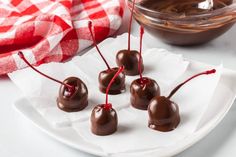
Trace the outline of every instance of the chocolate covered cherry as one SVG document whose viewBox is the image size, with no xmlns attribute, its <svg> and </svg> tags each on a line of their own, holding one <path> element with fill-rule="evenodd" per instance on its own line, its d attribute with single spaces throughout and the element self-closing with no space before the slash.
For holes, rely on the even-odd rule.
<svg viewBox="0 0 236 157">
<path fill-rule="evenodd" d="M 86 86 L 83 81 L 78 78 L 74 77 L 70 77 L 63 81 L 66 84 L 68 84 L 74 87 L 74 91 L 72 94 L 68 91 L 67 87 L 63 86 L 63 85 L 61 86 L 59 91 L 59 95 L 57 99 L 57 104 L 60 109 L 65 111 L 67 112 L 71 112 L 80 111 L 87 107 L 88 103 L 88 90 Z"/>
<path fill-rule="evenodd" d="M 96 47 L 97 51 L 103 60 L 107 67 L 107 69 L 99 73 L 98 79 L 99 83 L 99 89 L 102 93 L 106 93 L 106 90 L 109 83 L 113 77 L 117 72 L 119 68 L 118 67 L 112 68 L 110 68 L 110 67 L 106 60 L 99 49 L 96 43 L 95 38 L 92 32 L 92 23 L 93 22 L 89 21 L 88 25 L 91 36 L 93 40 L 94 46 Z M 119 94 L 125 91 L 125 75 L 122 71 L 115 80 L 111 87 L 111 88 L 108 93 L 109 94 Z"/>
<path fill-rule="evenodd" d="M 94 107 L 93 111 L 92 109 L 91 119 L 90 117 L 91 125 L 91 130 L 95 135 L 106 136 L 104 135 L 109 135 L 113 133 L 117 130 L 118 120 L 116 111 L 112 108 L 112 104 L 108 102 L 108 95 L 110 88 L 115 80 L 124 69 L 124 67 L 120 67 L 109 83 L 109 84 L 106 90 L 106 100 L 105 104 L 100 104 Z"/>
<path fill-rule="evenodd" d="M 213 70 L 206 71 L 193 76 L 177 86 L 174 90 L 172 90 L 168 97 L 162 96 L 157 96 L 152 99 L 149 105 L 148 110 L 149 120 L 148 124 L 149 128 L 160 131 L 165 132 L 167 132 L 173 130 L 177 127 L 180 122 L 180 117 L 178 105 L 175 102 L 171 101 L 171 98 L 176 92 L 178 90 L 186 83 L 194 78 L 199 76 L 202 75 L 206 75 L 215 73 L 216 71 L 215 69 L 211 69 Z"/>
<path fill-rule="evenodd" d="M 130 37 L 131 31 L 132 19 L 134 10 L 135 0 L 133 0 L 133 3 L 130 18 L 129 24 L 128 37 L 128 49 L 122 50 L 119 51 L 116 56 L 116 62 L 118 66 L 123 66 L 125 67 L 124 72 L 126 75 L 135 76 L 133 75 L 138 75 L 139 73 L 138 65 L 139 61 L 139 52 L 135 50 L 130 50 Z M 141 70 L 143 73 L 144 68 L 143 61 L 141 61 Z"/>
<path fill-rule="evenodd" d="M 138 60 L 139 52 L 135 50 L 121 50 L 117 53 L 116 58 L 116 62 L 118 66 L 124 66 L 125 68 L 124 72 L 125 74 L 130 76 L 134 76 L 139 74 L 138 65 Z M 142 60 L 142 65 L 141 69 L 142 67 L 142 73 L 144 69 L 143 61 Z"/>
<path fill-rule="evenodd" d="M 155 80 L 152 79 L 147 77 L 145 77 L 141 79 L 137 79 L 133 81 L 130 87 L 131 99 L 130 97 L 131 105 L 135 108 L 143 110 L 147 110 L 149 104 L 153 97 L 158 96 L 160 96 L 160 89 L 158 85 Z"/>
<path fill-rule="evenodd" d="M 102 136 L 109 135 L 117 131 L 118 120 L 116 111 L 112 108 L 106 108 L 104 104 L 101 104 L 96 106 L 95 107 L 92 111 L 91 118 L 91 130 L 93 134 Z"/>
<path fill-rule="evenodd" d="M 135 108 L 143 110 L 147 110 L 149 104 L 152 98 L 156 96 L 160 96 L 160 89 L 156 81 L 150 78 L 142 76 L 142 43 L 143 29 L 144 28 L 140 27 L 140 49 L 138 65 L 139 72 L 140 78 L 137 79 L 132 82 L 130 87 L 131 99 L 130 97 L 131 105 Z"/>
<path fill-rule="evenodd" d="M 21 59 L 31 68 L 38 73 L 49 79 L 50 79 L 60 84 L 61 84 L 60 90 L 59 91 L 59 95 L 57 99 L 57 104 L 60 109 L 67 112 L 71 112 L 83 110 L 88 104 L 88 90 L 86 86 L 83 81 L 78 78 L 74 77 L 70 77 L 65 80 L 62 82 L 51 77 L 41 72 L 32 66 L 27 60 L 22 52 L 19 52 L 18 54 Z"/>
<path fill-rule="evenodd" d="M 99 73 L 99 88 L 101 92 L 106 93 L 106 90 L 109 83 L 114 76 L 117 72 L 120 69 L 118 68 L 110 68 L 112 69 L 108 69 L 103 71 Z M 125 91 L 125 75 L 124 73 L 120 73 L 116 78 L 114 81 L 114 83 L 112 84 L 108 93 L 111 94 L 119 94 Z"/>
<path fill-rule="evenodd" d="M 170 131 L 176 128 L 178 125 L 180 121 L 180 118 L 178 105 L 169 99 L 163 96 L 156 96 L 158 97 L 154 97 L 151 101 L 148 108 L 149 120 L 148 124 L 149 128 L 156 130 L 165 132 Z"/>
</svg>

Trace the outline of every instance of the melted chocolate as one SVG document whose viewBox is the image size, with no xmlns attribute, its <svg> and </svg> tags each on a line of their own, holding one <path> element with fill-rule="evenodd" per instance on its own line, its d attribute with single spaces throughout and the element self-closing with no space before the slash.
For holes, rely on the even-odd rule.
<svg viewBox="0 0 236 157">
<path fill-rule="evenodd" d="M 151 101 L 148 108 L 149 120 L 148 124 L 149 128 L 160 131 L 165 132 L 167 132 L 175 129 L 178 125 L 180 121 L 180 118 L 178 105 L 173 102 L 167 98 L 163 96 L 156 96 L 158 97 L 154 97 Z"/>
<path fill-rule="evenodd" d="M 109 135 L 113 133 L 117 130 L 118 120 L 116 111 L 112 108 L 111 109 L 107 109 L 103 106 L 106 104 L 101 104 L 103 105 L 97 105 L 93 110 L 91 116 L 91 130 L 94 134 L 102 136 Z"/>
<path fill-rule="evenodd" d="M 88 104 L 88 90 L 84 82 L 78 78 L 74 77 L 70 77 L 63 81 L 63 82 L 69 85 L 71 85 L 75 87 L 75 90 L 71 95 L 67 88 L 63 85 L 61 86 L 59 91 L 59 95 L 57 99 L 57 104 L 60 109 L 67 112 L 74 112 L 83 110 Z"/>
<path fill-rule="evenodd" d="M 149 79 L 151 78 L 144 77 L 143 79 L 143 83 L 141 83 L 141 79 L 137 79 L 133 81 L 130 87 L 131 99 L 130 97 L 131 103 L 131 105 L 135 108 L 143 110 L 147 110 L 149 104 L 152 98 L 156 96 L 160 96 L 160 89 L 158 85 L 155 80 Z"/>
<path fill-rule="evenodd" d="M 118 66 L 123 66 L 125 67 L 124 72 L 126 75 L 135 76 L 133 75 L 138 75 L 139 73 L 138 65 L 139 63 L 138 64 L 139 58 L 139 52 L 135 50 L 127 51 L 129 50 L 121 50 L 117 53 L 116 58 L 116 62 Z M 142 63 L 140 64 L 142 64 L 141 69 L 142 67 L 142 73 L 144 69 L 143 60 Z"/>
<path fill-rule="evenodd" d="M 233 0 L 144 0 L 142 1 L 141 1 L 140 5 L 149 9 L 163 13 L 172 13 L 184 15 L 194 15 L 202 13 L 205 13 L 214 10 L 222 8 L 231 4 L 232 4 Z"/>
<path fill-rule="evenodd" d="M 202 28 L 201 26 L 191 24 L 190 20 L 197 21 L 201 22 L 199 17 L 190 17 L 189 20 L 190 23 L 188 25 L 187 23 L 183 25 L 181 22 L 181 18 L 187 16 L 197 15 L 205 13 L 210 14 L 214 10 L 216 10 L 232 4 L 234 0 L 212 0 L 213 4 L 208 3 L 211 1 L 203 0 L 144 0 L 140 2 L 140 5 L 144 7 L 158 12 L 165 13 L 170 13 L 180 17 L 179 25 L 178 22 L 178 18 L 176 19 L 177 23 L 173 23 L 170 19 L 168 22 L 168 15 L 161 14 L 156 17 L 159 21 L 164 21 L 160 24 L 151 24 L 147 19 L 142 16 L 136 16 L 137 20 L 143 25 L 148 32 L 158 38 L 167 43 L 175 45 L 186 46 L 201 44 L 205 43 L 214 39 L 221 35 L 231 28 L 234 23 L 230 20 L 221 23 L 216 26 L 209 26 Z M 150 12 L 144 12 L 145 16 L 149 16 L 155 18 L 156 14 L 155 15 Z M 210 20 L 214 22 L 213 18 L 217 18 L 213 16 Z M 206 21 L 203 16 L 202 21 Z M 218 19 L 221 17 L 217 17 Z M 166 21 L 166 23 L 163 22 Z"/>
<path fill-rule="evenodd" d="M 98 77 L 99 83 L 99 88 L 102 93 L 106 93 L 106 91 L 107 87 L 111 80 L 118 70 L 118 68 L 110 68 L 112 69 L 108 69 L 103 71 L 99 73 L 99 79 Z M 118 77 L 116 78 L 115 79 L 114 83 L 112 84 L 110 89 L 108 93 L 113 95 L 118 94 L 119 94 L 125 91 L 125 75 L 124 73 L 120 73 Z"/>
</svg>

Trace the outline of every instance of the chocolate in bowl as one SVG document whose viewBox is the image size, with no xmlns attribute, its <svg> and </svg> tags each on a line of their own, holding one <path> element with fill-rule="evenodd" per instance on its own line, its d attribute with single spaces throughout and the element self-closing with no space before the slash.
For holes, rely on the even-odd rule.
<svg viewBox="0 0 236 157">
<path fill-rule="evenodd" d="M 221 35 L 231 28 L 235 22 L 236 16 L 236 0 L 141 0 L 136 3 L 134 11 L 134 16 L 137 21 L 152 35 L 156 37 L 169 44 L 184 46 L 196 45 L 205 43 L 214 39 Z M 131 0 L 129 0 L 129 6 L 131 6 Z"/>
</svg>

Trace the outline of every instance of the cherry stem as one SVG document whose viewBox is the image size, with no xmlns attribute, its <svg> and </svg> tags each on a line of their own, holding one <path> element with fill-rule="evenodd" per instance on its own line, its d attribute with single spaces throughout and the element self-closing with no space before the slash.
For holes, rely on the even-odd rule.
<svg viewBox="0 0 236 157">
<path fill-rule="evenodd" d="M 32 66 L 25 57 L 23 53 L 22 52 L 18 52 L 18 56 L 32 69 L 38 73 L 49 79 L 50 79 L 60 84 L 65 86 L 66 88 L 67 86 L 68 91 L 72 93 L 73 91 L 74 93 L 75 87 L 60 81 L 53 78 L 41 72 Z"/>
<path fill-rule="evenodd" d="M 133 0 L 132 5 L 131 13 L 129 22 L 128 35 L 128 51 L 130 51 L 130 41 L 131 31 L 132 21 L 134 9 L 135 1 L 137 0 Z"/>
<path fill-rule="evenodd" d="M 94 36 L 92 30 L 92 23 L 90 20 L 88 23 L 88 27 L 93 41 L 95 48 L 96 46 L 97 52 L 98 52 L 105 63 L 108 69 L 111 69 L 109 65 L 104 57 L 99 49 Z"/>
<path fill-rule="evenodd" d="M 112 84 L 114 81 L 118 76 L 124 69 L 124 66 L 121 66 L 111 80 L 108 85 L 106 89 L 106 99 L 105 108 L 107 106 L 111 106 L 108 102 L 108 93 Z"/>
<path fill-rule="evenodd" d="M 143 83 L 142 70 L 142 43 L 143 39 L 144 29 L 141 25 L 140 28 L 140 45 L 139 56 L 138 67 L 140 76 L 140 80 L 142 84 Z"/>
<path fill-rule="evenodd" d="M 182 83 L 177 86 L 177 87 L 173 89 L 167 98 L 170 99 L 182 86 L 191 80 L 199 76 L 203 75 L 207 75 L 211 74 L 216 73 L 216 70 L 214 69 L 210 70 L 208 70 L 195 75 L 191 77 Z"/>
</svg>

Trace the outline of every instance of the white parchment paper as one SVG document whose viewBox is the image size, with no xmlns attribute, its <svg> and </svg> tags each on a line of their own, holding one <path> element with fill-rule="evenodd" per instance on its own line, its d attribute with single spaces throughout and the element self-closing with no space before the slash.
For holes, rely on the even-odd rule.
<svg viewBox="0 0 236 157">
<path fill-rule="evenodd" d="M 62 111 L 57 108 L 56 99 L 60 85 L 43 77 L 32 70 L 28 68 L 11 73 L 9 76 L 14 83 L 18 86 L 40 114 L 52 125 L 58 127 L 64 127 L 71 126 L 72 123 L 88 120 L 92 109 L 94 106 L 105 101 L 105 95 L 98 90 L 98 76 L 99 72 L 106 69 L 105 65 L 94 48 L 82 56 L 77 56 L 72 59 L 74 60 L 64 63 L 51 63 L 42 65 L 36 68 L 48 75 L 60 80 L 66 79 L 67 77 L 74 76 L 78 77 L 86 83 L 89 91 L 89 106 L 82 111 L 74 113 L 67 113 Z M 183 74 L 187 69 L 189 62 L 184 60 L 182 56 L 174 54 L 162 49 L 147 49 L 144 42 L 143 51 L 143 56 L 145 67 L 144 75 L 152 78 L 156 80 L 163 90 Z M 111 66 L 112 67 L 116 66 L 115 59 L 116 52 L 121 49 L 125 49 L 127 45 L 126 42 L 127 34 L 124 34 L 115 38 L 109 38 L 98 45 Z M 119 110 L 130 106 L 129 97 L 129 86 L 134 79 L 138 78 L 138 76 L 132 77 L 126 76 L 126 92 L 119 95 L 113 95 L 109 96 L 109 100 L 113 103 L 115 109 Z M 134 49 L 138 50 L 139 46 L 139 38 L 131 36 L 133 48 Z M 163 73 L 165 71 L 170 74 Z"/>
</svg>

